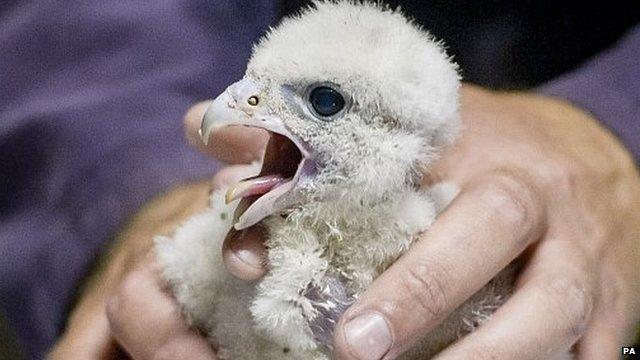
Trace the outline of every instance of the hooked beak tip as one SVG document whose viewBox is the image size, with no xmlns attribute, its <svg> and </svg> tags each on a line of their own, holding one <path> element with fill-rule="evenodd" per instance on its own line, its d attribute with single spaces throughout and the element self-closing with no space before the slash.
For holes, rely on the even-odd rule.
<svg viewBox="0 0 640 360">
<path fill-rule="evenodd" d="M 198 133 L 201 139 L 205 145 L 208 145 L 208 136 L 205 136 L 204 132 L 203 131 L 202 126 L 198 131 Z"/>
<path fill-rule="evenodd" d="M 209 138 L 216 122 L 214 121 L 212 112 L 214 104 L 216 101 L 215 99 L 207 108 L 202 116 L 201 124 L 198 133 L 201 139 L 205 145 L 209 145 Z"/>
</svg>

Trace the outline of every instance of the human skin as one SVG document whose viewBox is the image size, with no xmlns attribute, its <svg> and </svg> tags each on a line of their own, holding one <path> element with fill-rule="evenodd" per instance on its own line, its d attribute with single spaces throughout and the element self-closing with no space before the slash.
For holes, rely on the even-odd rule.
<svg viewBox="0 0 640 360">
<path fill-rule="evenodd" d="M 535 359 L 559 352 L 574 344 L 579 359 L 616 359 L 621 346 L 632 342 L 634 326 L 640 319 L 640 187 L 640 177 L 631 156 L 620 142 L 588 114 L 564 102 L 527 93 L 497 93 L 466 85 L 462 89 L 463 136 L 429 172 L 424 185 L 443 180 L 452 181 L 462 189 L 460 195 L 404 256 L 384 272 L 343 316 L 334 335 L 335 356 L 340 359 L 392 359 L 409 348 L 516 257 L 524 264 L 513 295 L 483 327 L 444 350 L 437 359 Z M 192 143 L 206 153 L 235 165 L 218 172 L 213 183 L 192 184 L 175 190 L 144 207 L 122 234 L 100 273 L 90 282 L 69 320 L 68 328 L 50 355 L 55 359 L 104 359 L 117 357 L 117 343 L 135 359 L 193 358 L 214 359 L 216 354 L 203 337 L 187 327 L 173 298 L 162 288 L 151 250 L 153 234 L 170 232 L 179 222 L 205 206 L 207 191 L 233 181 L 238 167 L 259 157 L 266 140 L 264 132 L 248 129 L 226 129 L 212 135 L 211 147 L 204 147 L 196 136 L 199 120 L 207 104 L 197 104 L 185 117 L 186 134 Z M 224 262 L 231 273 L 244 280 L 256 280 L 266 273 L 260 230 L 254 227 L 243 234 L 231 233 L 224 242 Z M 372 345 L 366 339 L 377 339 Z"/>
</svg>

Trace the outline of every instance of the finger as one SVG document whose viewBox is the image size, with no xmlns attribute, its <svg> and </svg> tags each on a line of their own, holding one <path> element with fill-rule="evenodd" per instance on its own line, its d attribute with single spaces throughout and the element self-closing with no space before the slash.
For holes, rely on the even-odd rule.
<svg viewBox="0 0 640 360">
<path fill-rule="evenodd" d="M 571 247 L 575 242 L 558 242 L 551 244 L 544 243 L 539 247 L 547 247 L 546 252 L 528 271 L 525 280 L 510 299 L 480 328 L 449 348 L 438 356 L 438 360 L 448 360 L 468 358 L 497 359 L 554 359 L 568 353 L 570 348 L 583 334 L 588 323 L 595 299 L 593 279 L 584 261 L 583 253 Z"/>
<path fill-rule="evenodd" d="M 439 218 L 426 234 L 420 237 L 407 253 L 379 277 L 341 319 L 334 340 L 335 350 L 340 359 L 380 359 L 386 354 L 388 358 L 394 358 L 410 347 L 426 333 L 433 329 L 454 309 L 484 285 L 539 236 L 543 227 L 543 208 L 535 190 L 520 175 L 499 173 L 473 184 L 459 196 Z"/>
<path fill-rule="evenodd" d="M 616 321 L 612 319 L 606 314 L 601 314 L 594 319 L 587 332 L 580 342 L 578 350 L 578 359 L 583 360 L 615 359 L 619 356 L 621 346 L 625 345 L 620 329 L 625 327 L 619 326 Z"/>
<path fill-rule="evenodd" d="M 183 319 L 174 299 L 161 289 L 156 266 L 150 260 L 133 272 L 123 281 L 120 291 L 107 305 L 107 313 L 112 333 L 114 337 L 133 359 L 137 360 L 156 359 L 216 359 L 215 354 L 207 340 L 189 327 Z"/>
<path fill-rule="evenodd" d="M 226 237 L 223 243 L 223 258 L 225 266 L 230 273 L 240 279 L 249 281 L 261 278 L 266 272 L 266 250 L 263 243 L 265 235 L 263 229 L 257 225 L 239 232 L 232 229 Z M 237 181 L 246 176 L 249 166 L 245 165 L 236 165 L 224 168 L 217 173 L 213 181 L 213 188 L 216 189 L 224 188 L 230 184 Z"/>
<path fill-rule="evenodd" d="M 254 168 L 250 165 L 233 165 L 222 168 L 218 171 L 213 178 L 212 183 L 212 188 L 215 190 L 222 189 L 226 188 L 234 183 L 236 183 L 245 178 L 254 174 L 250 170 Z"/>
<path fill-rule="evenodd" d="M 618 357 L 620 353 L 620 348 L 630 339 L 625 339 L 625 334 L 632 332 L 626 330 L 633 325 L 633 320 L 630 321 L 630 317 L 626 315 L 625 307 L 621 300 L 626 297 L 621 296 L 622 288 L 622 282 L 614 275 L 607 273 L 606 267 L 601 276 L 606 277 L 599 282 L 602 284 L 602 290 L 593 317 L 586 333 L 580 341 L 578 348 L 578 359 L 585 360 L 613 359 Z"/>
<path fill-rule="evenodd" d="M 72 360 L 74 359 L 81 360 L 117 359 L 117 347 L 111 335 L 107 318 L 102 307 L 102 311 L 98 312 L 92 316 L 85 316 L 82 320 L 82 324 L 75 326 L 73 319 L 68 330 L 52 351 L 47 358 L 55 360 L 59 359 Z"/>
<path fill-rule="evenodd" d="M 229 272 L 240 279 L 249 281 L 258 279 L 265 275 L 267 270 L 266 261 L 266 249 L 263 242 L 265 235 L 263 229 L 259 226 L 253 226 L 253 227 L 239 231 L 232 230 L 225 239 L 223 245 L 223 257 L 224 263 Z"/>
<path fill-rule="evenodd" d="M 207 101 L 196 104 L 188 110 L 184 118 L 184 125 L 186 137 L 191 144 L 204 153 L 212 156 L 222 161 L 230 163 L 243 163 L 247 164 L 260 159 L 268 140 L 268 135 L 265 131 L 253 128 L 236 126 L 219 129 L 214 131 L 210 136 L 209 145 L 205 145 L 199 134 L 202 117 L 211 101 Z"/>
<path fill-rule="evenodd" d="M 83 298 L 78 304 L 69 318 L 67 327 L 63 335 L 47 358 L 52 359 L 78 359 L 101 360 L 112 359 L 119 359 L 118 347 L 111 335 L 109 324 L 105 311 L 105 303 L 103 293 L 100 289 L 94 289 L 86 291 Z"/>
</svg>

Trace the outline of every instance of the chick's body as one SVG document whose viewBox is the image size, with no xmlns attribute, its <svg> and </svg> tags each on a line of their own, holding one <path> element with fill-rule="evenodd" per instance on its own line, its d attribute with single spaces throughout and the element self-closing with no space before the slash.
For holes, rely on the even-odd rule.
<svg viewBox="0 0 640 360">
<path fill-rule="evenodd" d="M 223 206 L 223 191 L 214 192 L 211 197 L 211 208 L 185 223 L 171 239 L 159 239 L 157 247 L 159 259 L 165 268 L 164 274 L 190 322 L 206 332 L 223 357 L 229 359 L 329 359 L 327 343 L 322 327 L 327 315 L 322 307 L 329 308 L 329 323 L 344 311 L 339 303 L 349 304 L 351 296 L 357 296 L 415 240 L 415 235 L 426 229 L 434 219 L 438 201 L 445 201 L 453 195 L 450 187 L 442 186 L 427 192 L 408 190 L 389 202 L 359 209 L 345 209 L 341 203 L 325 204 L 322 211 L 352 214 L 331 224 L 317 221 L 315 209 L 307 213 L 303 208 L 286 217 L 270 216 L 264 223 L 269 235 L 267 243 L 270 273 L 257 283 L 239 281 L 226 271 L 221 260 L 222 240 L 232 226 L 231 215 L 236 204 Z M 462 306 L 415 348 L 404 356 L 407 360 L 427 358 L 482 323 L 503 301 L 511 286 L 511 272 L 504 272 Z M 342 298 L 339 292 L 332 291 L 331 297 L 309 296 L 311 287 L 325 288 L 337 278 L 345 285 L 347 296 Z"/>
<path fill-rule="evenodd" d="M 261 127 L 273 133 L 263 164 L 254 166 L 246 176 L 255 176 L 232 188 L 225 206 L 222 191 L 212 193 L 210 209 L 183 224 L 171 238 L 157 238 L 157 258 L 164 268 L 163 275 L 191 324 L 204 330 L 226 359 L 328 359 L 334 324 L 347 307 L 431 225 L 437 215 L 456 194 L 452 186 L 438 185 L 427 190 L 420 189 L 421 177 L 442 147 L 454 140 L 458 130 L 458 77 L 456 68 L 433 38 L 395 11 L 374 4 L 343 2 L 318 2 L 299 16 L 286 19 L 256 46 L 244 80 L 233 85 L 213 103 L 203 123 L 203 136 L 217 126 L 236 124 Z M 459 308 L 406 357 L 424 359 L 480 324 L 504 301 L 511 287 L 512 273 L 507 269 Z M 243 229 L 260 221 L 267 231 L 269 273 L 258 282 L 244 282 L 231 277 L 222 264 L 222 241 L 231 228 Z M 295 172 L 287 170 L 292 162 L 299 163 Z M 276 183 L 264 190 L 264 183 Z M 257 188 L 261 196 L 252 196 Z"/>
</svg>

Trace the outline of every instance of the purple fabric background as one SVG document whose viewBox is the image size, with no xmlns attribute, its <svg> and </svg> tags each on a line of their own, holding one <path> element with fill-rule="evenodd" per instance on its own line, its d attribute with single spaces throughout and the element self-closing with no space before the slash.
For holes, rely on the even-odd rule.
<svg viewBox="0 0 640 360">
<path fill-rule="evenodd" d="M 614 133 L 625 143 L 635 156 L 636 162 L 640 162 L 640 26 L 636 26 L 627 33 L 625 37 L 609 50 L 592 59 L 575 71 L 560 77 L 544 86 L 540 89 L 543 93 L 564 98 L 589 111 L 597 118 L 609 126 Z"/>
<path fill-rule="evenodd" d="M 80 281 L 87 273 L 89 266 L 110 236 L 122 225 L 124 219 L 150 197 L 180 182 L 213 173 L 217 165 L 186 146 L 180 121 L 184 112 L 194 102 L 215 96 L 231 82 L 242 76 L 252 43 L 277 16 L 272 1 L 234 0 L 91 1 L 65 2 L 46 0 L 26 1 L 5 1 L 0 4 L 0 212 L 0 306 L 31 358 L 41 358 L 63 325 L 65 312 Z"/>
</svg>

